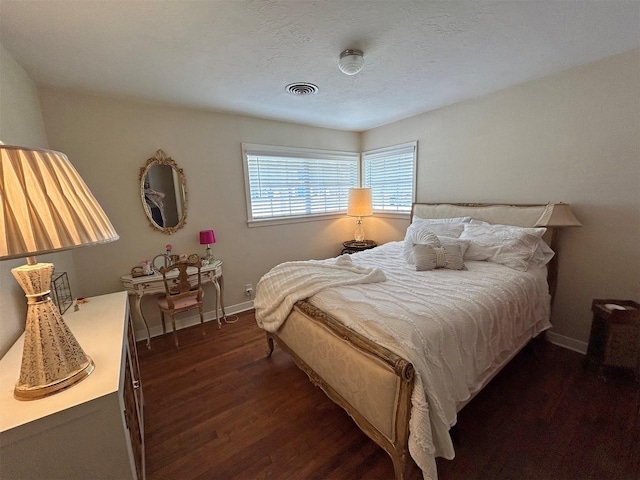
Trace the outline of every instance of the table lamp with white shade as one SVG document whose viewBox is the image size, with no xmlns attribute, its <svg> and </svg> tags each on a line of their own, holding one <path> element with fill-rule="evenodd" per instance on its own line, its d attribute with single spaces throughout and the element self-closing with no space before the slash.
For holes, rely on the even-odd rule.
<svg viewBox="0 0 640 480">
<path fill-rule="evenodd" d="M 50 150 L 0 145 L 0 260 L 25 257 L 28 264 L 12 269 L 12 273 L 24 291 L 28 302 L 21 370 L 13 394 L 17 400 L 32 400 L 48 396 L 70 387 L 88 376 L 94 369 L 94 362 L 83 350 L 65 323 L 50 295 L 50 288 L 53 263 L 37 263 L 35 256 L 74 248 L 111 242 L 119 238 L 108 218 L 80 176 L 64 154 Z"/>
<path fill-rule="evenodd" d="M 362 223 L 362 216 L 371 216 L 373 212 L 372 209 L 372 199 L 371 188 L 350 188 L 349 191 L 347 215 L 358 217 L 356 224 L 356 229 L 354 233 L 354 239 L 358 242 L 363 242 L 365 239 L 365 235 Z"/>
</svg>

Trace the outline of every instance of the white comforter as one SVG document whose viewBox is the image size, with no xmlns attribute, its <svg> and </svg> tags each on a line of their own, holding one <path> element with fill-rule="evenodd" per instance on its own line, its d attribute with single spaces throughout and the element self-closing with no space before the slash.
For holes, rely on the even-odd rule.
<svg viewBox="0 0 640 480">
<path fill-rule="evenodd" d="M 410 452 L 426 479 L 437 479 L 435 456 L 454 458 L 454 451 L 448 431 L 456 422 L 457 405 L 467 400 L 485 384 L 488 377 L 528 339 L 549 328 L 550 304 L 545 268 L 522 272 L 489 262 L 466 262 L 468 271 L 440 270 L 418 272 L 403 260 L 401 242 L 392 242 L 373 249 L 351 255 L 353 264 L 362 268 L 383 270 L 386 280 L 365 285 L 326 285 L 309 299 L 312 304 L 327 312 L 350 328 L 368 337 L 412 362 L 416 371 L 416 380 L 412 395 L 409 447 Z M 262 281 L 255 300 L 263 302 L 266 284 Z M 269 288 L 276 292 L 278 285 L 272 284 Z M 335 259 L 318 262 L 333 264 Z M 256 316 L 259 322 L 260 312 L 256 308 Z M 277 329 L 278 322 L 268 325 Z"/>
</svg>

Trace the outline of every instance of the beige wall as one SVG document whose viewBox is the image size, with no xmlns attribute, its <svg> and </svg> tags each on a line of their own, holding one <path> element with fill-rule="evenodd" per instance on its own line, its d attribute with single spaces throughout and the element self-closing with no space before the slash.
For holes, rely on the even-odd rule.
<svg viewBox="0 0 640 480">
<path fill-rule="evenodd" d="M 0 43 L 0 139 L 4 144 L 48 148 L 37 92 L 37 88 L 22 68 Z M 26 300 L 22 291 L 11 274 L 11 269 L 26 263 L 23 259 L 0 261 L 0 357 L 4 355 L 9 348 L 24 330 L 26 311 Z M 70 280 L 75 280 L 72 255 L 69 251 L 57 254 L 38 257 L 39 261 L 55 263 L 57 271 L 67 271 Z"/>
<path fill-rule="evenodd" d="M 560 237 L 559 282 L 553 313 L 554 333 L 551 338 L 578 349 L 584 349 L 588 340 L 591 318 L 590 306 L 592 298 L 640 299 L 640 50 L 636 50 L 488 95 L 365 132 L 362 138 L 363 149 L 369 149 L 418 139 L 419 143 L 417 183 L 417 200 L 425 202 L 488 202 L 539 203 L 564 201 L 570 204 L 584 227 L 563 230 Z"/>
<path fill-rule="evenodd" d="M 132 267 L 163 252 L 167 243 L 171 243 L 177 253 L 204 252 L 204 246 L 199 245 L 198 232 L 204 229 L 214 229 L 217 242 L 212 246 L 215 257 L 223 261 L 226 312 L 250 306 L 245 295 L 245 284 L 255 284 L 274 265 L 286 260 L 330 257 L 339 253 L 342 241 L 350 238 L 355 224 L 346 218 L 284 225 L 248 228 L 247 224 L 241 146 L 243 142 L 355 151 L 359 151 L 359 134 L 239 116 L 144 104 L 95 96 L 73 94 L 59 89 L 41 88 L 40 92 L 43 114 L 51 147 L 65 152 L 77 168 L 106 212 L 120 236 L 120 240 L 110 244 L 73 251 L 78 277 L 77 295 L 88 296 L 121 290 L 120 276 L 129 273 Z M 185 172 L 188 195 L 188 213 L 186 226 L 171 236 L 160 233 L 149 226 L 140 201 L 139 170 L 159 148 L 172 157 Z M 154 331 L 160 331 L 157 308 L 145 298 L 143 310 Z M 213 288 L 205 290 L 205 309 L 214 311 Z"/>
<path fill-rule="evenodd" d="M 338 253 L 341 241 L 352 236 L 353 222 L 348 218 L 249 229 L 246 224 L 245 199 L 240 144 L 245 142 L 358 151 L 419 139 L 417 201 L 538 202 L 569 201 L 584 227 L 564 231 L 561 238 L 560 278 L 553 315 L 554 338 L 576 349 L 584 349 L 591 319 L 590 304 L 592 297 L 640 298 L 640 252 L 636 241 L 640 236 L 640 54 L 637 50 L 359 134 L 244 117 L 145 104 L 72 93 L 52 88 L 39 89 L 46 132 L 44 136 L 35 87 L 21 68 L 2 50 L 0 137 L 4 142 L 46 146 L 66 152 L 107 212 L 122 239 L 116 243 L 72 251 L 77 273 L 71 280 L 74 296 L 89 296 L 120 290 L 119 277 L 140 261 L 162 252 L 167 241 L 179 252 L 199 252 L 198 230 L 214 228 L 217 239 L 213 254 L 224 261 L 226 304 L 239 309 L 246 305 L 244 283 L 255 283 L 271 266 L 286 260 L 329 257 Z M 160 147 L 185 170 L 189 194 L 188 226 L 170 237 L 149 228 L 139 200 L 139 169 Z M 408 221 L 372 217 L 365 220 L 367 236 L 381 243 L 402 238 Z M 2 262 L 2 307 L 22 308 L 21 292 L 6 293 L 10 267 L 21 262 Z M 0 347 L 18 336 L 18 322 L 0 332 Z M 144 305 L 154 328 L 159 324 L 152 305 Z M 26 124 L 19 129 L 9 116 L 15 113 Z M 212 309 L 212 291 L 208 291 L 208 310 Z"/>
</svg>

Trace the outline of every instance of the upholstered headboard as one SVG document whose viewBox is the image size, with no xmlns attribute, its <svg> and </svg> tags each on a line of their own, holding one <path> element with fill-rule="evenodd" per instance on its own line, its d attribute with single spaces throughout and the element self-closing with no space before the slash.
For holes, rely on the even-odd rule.
<svg viewBox="0 0 640 480">
<path fill-rule="evenodd" d="M 546 224 L 545 219 L 550 218 L 553 208 L 553 204 L 533 205 L 484 204 L 477 203 L 473 204 L 447 204 L 415 203 L 412 210 L 412 218 L 416 216 L 422 218 L 442 218 L 470 216 L 475 219 L 494 224 L 501 224 L 525 227 L 543 226 Z"/>
</svg>

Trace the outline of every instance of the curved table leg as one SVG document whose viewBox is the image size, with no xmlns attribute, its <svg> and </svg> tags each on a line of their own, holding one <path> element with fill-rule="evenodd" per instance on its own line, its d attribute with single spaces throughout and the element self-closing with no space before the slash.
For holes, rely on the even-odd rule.
<svg viewBox="0 0 640 480">
<path fill-rule="evenodd" d="M 219 286 L 220 290 L 219 292 L 221 309 L 223 317 L 223 320 L 226 322 L 227 317 L 225 312 L 224 301 L 224 280 L 222 275 L 220 275 L 219 280 Z"/>
<path fill-rule="evenodd" d="M 141 300 L 143 295 L 140 295 L 136 293 L 135 298 L 134 306 L 137 313 L 142 320 L 144 324 L 147 334 L 147 348 L 151 350 L 151 340 L 149 327 L 147 322 L 142 312 L 141 305 Z"/>
<path fill-rule="evenodd" d="M 218 279 L 214 277 L 212 280 L 212 282 L 216 290 L 215 306 L 215 310 L 216 320 L 218 324 L 218 327 L 220 330 L 221 326 L 221 321 L 219 317 L 218 310 L 218 303 L 220 298 L 221 300 L 221 288 L 218 282 Z"/>
</svg>

